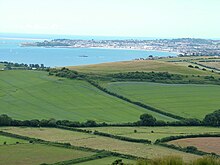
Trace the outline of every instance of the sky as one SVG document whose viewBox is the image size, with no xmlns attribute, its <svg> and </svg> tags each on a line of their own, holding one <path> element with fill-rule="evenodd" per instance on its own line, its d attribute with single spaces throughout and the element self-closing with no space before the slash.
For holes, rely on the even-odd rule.
<svg viewBox="0 0 220 165">
<path fill-rule="evenodd" d="M 220 15 L 220 0 L 0 0 L 0 33 L 22 33 L 45 34 L 61 34 L 76 35 L 99 36 L 119 36 L 142 37 L 178 38 L 182 37 L 203 38 L 220 38 L 220 23 L 219 19 Z"/>
</svg>

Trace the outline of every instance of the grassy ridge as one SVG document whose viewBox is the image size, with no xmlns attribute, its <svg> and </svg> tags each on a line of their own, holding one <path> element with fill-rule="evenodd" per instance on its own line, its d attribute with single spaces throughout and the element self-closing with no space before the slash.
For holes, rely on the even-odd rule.
<svg viewBox="0 0 220 165">
<path fill-rule="evenodd" d="M 188 118 L 195 118 L 202 119 L 207 114 L 219 109 L 220 105 L 219 99 L 220 95 L 220 86 L 214 85 L 209 85 L 177 84 L 161 84 L 157 83 L 137 82 L 118 82 L 116 83 L 108 83 L 106 87 L 109 90 L 131 99 L 137 101 L 147 104 L 164 111 Z"/>
<path fill-rule="evenodd" d="M 125 72 L 140 71 L 149 72 L 153 71 L 158 72 L 167 72 L 175 74 L 180 74 L 193 75 L 191 74 L 198 75 L 208 75 L 211 73 L 200 70 L 189 68 L 187 66 L 175 65 L 177 64 L 162 61 L 150 60 L 146 60 L 144 61 L 128 61 L 122 62 L 106 63 L 93 65 L 77 66 L 67 67 L 70 69 L 72 69 L 81 72 L 97 74 L 105 74 L 114 73 Z"/>
<path fill-rule="evenodd" d="M 0 106 L 1 104 L 0 114 L 6 114 L 16 119 L 39 119 L 46 118 L 65 119 L 73 121 L 77 121 L 94 120 L 98 122 L 128 122 L 137 121 L 140 115 L 146 112 L 150 113 L 158 119 L 163 120 L 170 120 L 170 118 L 147 110 L 123 101 L 107 94 L 90 85 L 89 83 L 79 80 L 71 80 L 50 76 L 48 76 L 46 72 L 30 71 L 2 71 L 0 74 L 0 84 L 1 88 L 0 93 Z"/>
</svg>

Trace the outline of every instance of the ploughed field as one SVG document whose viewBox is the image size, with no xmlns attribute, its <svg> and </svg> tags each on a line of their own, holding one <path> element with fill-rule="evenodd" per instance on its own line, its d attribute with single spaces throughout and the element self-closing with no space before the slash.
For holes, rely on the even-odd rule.
<svg viewBox="0 0 220 165">
<path fill-rule="evenodd" d="M 36 71 L 0 71 L 0 114 L 6 114 L 15 119 L 19 119 L 23 120 L 28 119 L 47 119 L 51 118 L 75 121 L 79 121 L 94 120 L 98 122 L 113 122 L 117 123 L 130 122 L 138 121 L 140 115 L 147 112 L 153 115 L 158 119 L 167 121 L 172 119 L 168 117 L 152 112 L 109 95 L 101 91 L 84 81 L 80 80 L 71 80 L 63 78 L 48 76 L 48 72 Z"/>
<path fill-rule="evenodd" d="M 215 153 L 219 155 L 220 155 L 220 137 L 202 137 L 198 138 L 189 138 L 174 140 L 167 143 L 172 144 L 183 147 L 191 146 L 195 146 L 198 150 L 204 151 L 210 153 Z"/>
<path fill-rule="evenodd" d="M 195 155 L 171 149 L 156 145 L 145 144 L 141 143 L 136 143 L 123 141 L 107 137 L 100 136 L 91 134 L 72 131 L 54 128 L 42 128 L 8 127 L 2 127 L 1 130 L 15 134 L 36 138 L 42 139 L 48 141 L 67 143 L 69 143 L 75 146 L 80 146 L 87 147 L 95 149 L 104 150 L 121 153 L 122 154 L 127 154 L 140 157 L 152 159 L 152 158 L 161 157 L 169 155 L 177 155 L 183 157 L 183 159 L 187 161 L 192 160 L 199 157 Z"/>
<path fill-rule="evenodd" d="M 158 139 L 171 136 L 177 136 L 197 134 L 220 134 L 220 130 L 219 128 L 211 127 L 183 127 L 177 126 L 179 127 L 173 127 L 168 126 L 164 127 L 106 127 L 82 128 L 86 130 L 97 131 L 110 134 L 126 137 L 137 139 L 145 139 L 150 140 L 153 142 L 154 142 Z"/>
<path fill-rule="evenodd" d="M 220 97 L 220 86 L 216 85 L 208 85 L 186 84 L 166 84 L 143 82 L 116 82 L 114 83 L 109 83 L 105 85 L 108 90 L 128 98 L 134 101 L 140 102 L 151 106 L 159 109 L 163 111 L 178 115 L 187 118 L 193 118 L 204 119 L 205 115 L 219 109 L 220 105 L 219 99 Z"/>
</svg>

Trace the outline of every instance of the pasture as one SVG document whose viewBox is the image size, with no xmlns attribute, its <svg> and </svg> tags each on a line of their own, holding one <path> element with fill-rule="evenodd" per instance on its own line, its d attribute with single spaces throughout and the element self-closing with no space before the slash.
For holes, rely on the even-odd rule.
<svg viewBox="0 0 220 165">
<path fill-rule="evenodd" d="M 220 97 L 220 86 L 216 85 L 205 85 L 183 84 L 162 84 L 158 83 L 138 82 L 116 82 L 114 83 L 109 83 L 105 86 L 108 90 L 118 94 L 126 97 L 134 101 L 142 102 L 143 103 L 159 109 L 163 111 L 171 113 L 187 118 L 194 118 L 203 119 L 207 113 L 211 113 L 216 110 L 219 109 L 220 105 L 219 99 Z"/>
<path fill-rule="evenodd" d="M 168 142 L 168 144 L 172 144 L 183 147 L 191 146 L 195 146 L 199 150 L 204 151 L 210 153 L 215 153 L 219 155 L 220 155 L 220 137 L 203 137 L 199 138 L 188 138 L 175 140 Z"/>
<path fill-rule="evenodd" d="M 0 72 L 0 106 L 1 104 L 0 114 L 6 114 L 12 118 L 24 120 L 29 119 L 48 119 L 52 118 L 59 119 L 63 119 L 73 121 L 79 121 L 94 120 L 97 122 L 112 122 L 119 123 L 137 121 L 140 115 L 147 112 L 161 120 L 172 120 L 171 118 L 152 112 L 109 95 L 101 91 L 82 80 L 71 80 L 63 78 L 48 76 L 48 72 L 38 71 L 16 71 L 4 71 Z"/>
<path fill-rule="evenodd" d="M 0 164 L 9 165 L 36 165 L 44 163 L 54 163 L 62 161 L 74 159 L 81 158 L 93 155 L 94 153 L 87 152 L 70 149 L 69 149 L 58 147 L 49 146 L 40 144 L 17 144 L 15 145 L 1 145 L 0 148 Z"/>
<path fill-rule="evenodd" d="M 133 143 L 114 139 L 106 137 L 99 136 L 91 134 L 65 130 L 53 128 L 32 128 L 6 127 L 0 129 L 4 131 L 12 133 L 25 136 L 37 138 L 49 141 L 60 142 L 65 143 L 69 143 L 75 146 L 80 146 L 87 147 L 95 149 L 104 150 L 121 153 L 123 154 L 127 154 L 140 157 L 149 158 L 153 158 L 165 156 L 170 155 L 178 155 L 182 157 L 184 158 L 182 159 L 189 161 L 199 157 L 197 156 L 192 154 L 186 153 L 163 147 L 155 145 L 150 145 L 139 143 Z"/>
<path fill-rule="evenodd" d="M 19 139 L 9 137 L 3 136 L 0 135 L 0 145 L 3 145 L 5 142 L 7 146 L 9 144 L 24 143 L 29 143 L 27 141 Z"/>
<path fill-rule="evenodd" d="M 165 137 L 174 136 L 186 135 L 195 134 L 203 134 L 207 133 L 212 134 L 220 134 L 220 130 L 219 128 L 211 127 L 183 127 L 177 126 L 179 127 L 172 127 L 169 126 L 165 127 L 107 127 L 87 128 L 82 128 L 84 129 L 94 131 L 96 130 L 97 131 L 115 135 L 133 138 L 136 139 L 145 139 L 150 140 L 153 142 L 154 142 L 158 139 L 160 139 Z"/>
</svg>

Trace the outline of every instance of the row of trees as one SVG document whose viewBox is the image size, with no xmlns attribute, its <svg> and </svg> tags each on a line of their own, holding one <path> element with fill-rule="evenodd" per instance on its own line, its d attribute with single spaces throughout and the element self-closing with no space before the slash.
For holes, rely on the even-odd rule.
<svg viewBox="0 0 220 165">
<path fill-rule="evenodd" d="M 16 63 L 8 62 L 4 61 L 4 62 L 0 62 L 1 63 L 3 63 L 5 65 L 5 69 L 7 70 L 18 69 L 32 69 L 30 68 L 42 69 L 47 68 L 43 65 L 45 64 L 31 64 L 27 65 L 29 64 L 20 63 Z"/>
<path fill-rule="evenodd" d="M 63 68 L 59 70 L 55 69 L 49 69 L 48 72 L 49 70 L 49 75 L 54 75 L 60 77 L 71 78 L 69 79 L 81 78 L 86 77 L 82 74 L 80 74 L 76 71 L 70 70 L 67 68 L 63 67 Z"/>
<path fill-rule="evenodd" d="M 55 127 L 59 126 L 76 127 L 90 127 L 111 126 L 212 126 L 219 127 L 220 125 L 220 110 L 218 110 L 214 112 L 205 116 L 205 118 L 201 121 L 197 119 L 187 119 L 170 122 L 168 122 L 157 120 L 152 115 L 148 114 L 142 114 L 140 117 L 139 121 L 131 123 L 114 124 L 100 123 L 96 123 L 96 122 L 92 120 L 88 120 L 85 122 L 81 122 L 83 123 L 73 121 L 65 120 L 48 119 L 48 120 L 43 119 L 43 120 L 34 119 L 32 120 L 25 120 L 23 121 L 19 120 L 15 120 L 8 116 L 4 114 L 0 116 L 0 126 L 20 126 L 41 127 Z"/>
<path fill-rule="evenodd" d="M 167 72 L 137 72 L 119 73 L 111 75 L 108 75 L 114 78 L 120 79 L 139 80 L 157 81 L 172 80 L 183 80 L 183 77 L 185 76 L 175 74 L 171 74 Z"/>
</svg>

